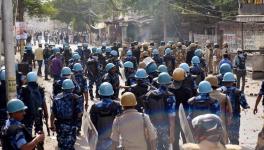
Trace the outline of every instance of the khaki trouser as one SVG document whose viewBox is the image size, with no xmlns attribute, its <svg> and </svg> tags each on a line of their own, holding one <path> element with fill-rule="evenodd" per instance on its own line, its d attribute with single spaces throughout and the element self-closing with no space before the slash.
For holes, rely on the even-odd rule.
<svg viewBox="0 0 264 150">
<path fill-rule="evenodd" d="M 221 61 L 214 61 L 213 64 L 213 74 L 218 74 L 219 72 L 219 62 Z"/>
<path fill-rule="evenodd" d="M 237 88 L 241 89 L 240 88 L 240 81 L 242 78 L 242 84 L 241 91 L 244 92 L 245 85 L 246 71 L 247 70 L 238 70 L 236 71 L 237 81 Z"/>
</svg>

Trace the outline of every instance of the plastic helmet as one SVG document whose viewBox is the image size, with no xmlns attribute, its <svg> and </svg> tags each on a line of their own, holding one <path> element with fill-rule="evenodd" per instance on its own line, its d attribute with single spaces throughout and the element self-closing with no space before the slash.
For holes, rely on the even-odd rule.
<svg viewBox="0 0 264 150">
<path fill-rule="evenodd" d="M 82 47 L 82 45 L 83 44 L 79 43 L 77 45 L 78 49 L 80 47 Z"/>
<path fill-rule="evenodd" d="M 170 48 L 166 48 L 165 53 L 167 55 L 171 54 L 171 52 L 172 52 Z"/>
<path fill-rule="evenodd" d="M 105 68 L 107 72 L 108 72 L 113 68 L 116 66 L 112 63 L 108 63 Z"/>
<path fill-rule="evenodd" d="M 116 50 L 113 50 L 109 53 L 113 56 L 117 56 L 118 54 Z"/>
<path fill-rule="evenodd" d="M 71 69 L 68 67 L 63 67 L 61 71 L 61 75 L 64 76 L 71 75 L 72 73 Z"/>
<path fill-rule="evenodd" d="M 77 72 L 82 71 L 83 71 L 83 68 L 81 64 L 79 63 L 75 63 L 73 67 L 73 71 Z"/>
<path fill-rule="evenodd" d="M 88 48 L 88 43 L 84 43 L 81 45 L 85 48 Z"/>
<path fill-rule="evenodd" d="M 203 53 L 201 49 L 196 49 L 194 53 L 194 55 L 199 57 L 200 59 L 202 57 Z"/>
<path fill-rule="evenodd" d="M 192 124 L 194 131 L 194 135 L 199 141 L 199 137 L 204 137 L 209 138 L 213 140 L 217 140 L 214 142 L 218 142 L 223 138 L 224 132 L 223 126 L 221 120 L 217 115 L 213 114 L 205 114 L 196 117 L 192 120 Z"/>
<path fill-rule="evenodd" d="M 210 75 L 206 77 L 205 80 L 206 81 L 208 81 L 211 85 L 213 87 L 218 87 L 219 86 L 218 83 L 218 78 L 216 76 Z"/>
<path fill-rule="evenodd" d="M 173 45 L 175 43 L 172 41 L 168 41 L 167 45 Z"/>
<path fill-rule="evenodd" d="M 26 104 L 22 103 L 24 102 L 18 99 L 12 99 L 8 101 L 7 105 L 7 109 L 8 113 L 13 113 L 25 110 L 26 108 L 27 110 L 27 106 L 24 105 Z"/>
<path fill-rule="evenodd" d="M 154 49 L 152 52 L 152 55 L 159 55 L 159 53 L 158 49 Z"/>
<path fill-rule="evenodd" d="M 147 73 L 145 69 L 139 69 L 136 71 L 135 78 L 138 79 L 146 79 L 148 77 Z"/>
<path fill-rule="evenodd" d="M 101 48 L 97 48 L 96 50 L 96 54 L 102 54 L 102 49 Z"/>
<path fill-rule="evenodd" d="M 80 60 L 80 58 L 81 58 L 79 54 L 74 54 L 73 57 L 74 60 Z"/>
<path fill-rule="evenodd" d="M 32 51 L 32 46 L 27 46 L 24 48 L 28 51 Z"/>
<path fill-rule="evenodd" d="M 231 64 L 225 63 L 221 65 L 220 68 L 220 73 L 223 75 L 228 72 L 232 72 L 232 69 L 230 65 Z"/>
<path fill-rule="evenodd" d="M 156 63 L 152 63 L 146 67 L 146 72 L 149 74 L 157 71 L 158 67 L 157 67 Z"/>
<path fill-rule="evenodd" d="M 98 93 L 100 94 L 98 95 L 105 96 L 112 96 L 114 93 L 113 88 L 111 84 L 107 82 L 103 82 L 100 86 L 99 89 Z"/>
<path fill-rule="evenodd" d="M 38 79 L 37 74 L 36 72 L 29 72 L 27 75 L 27 81 L 30 82 L 37 82 L 37 77 Z"/>
<path fill-rule="evenodd" d="M 98 48 L 94 47 L 92 49 L 92 53 L 96 53 L 97 49 Z"/>
<path fill-rule="evenodd" d="M 160 45 L 165 45 L 165 41 L 160 41 Z"/>
<path fill-rule="evenodd" d="M 109 47 L 106 48 L 106 53 L 109 53 L 113 50 Z"/>
<path fill-rule="evenodd" d="M 136 106 L 137 104 L 136 98 L 134 94 L 130 92 L 125 92 L 121 97 L 121 105 L 124 106 L 130 107 L 131 106 Z"/>
<path fill-rule="evenodd" d="M 162 73 L 163 72 L 167 72 L 168 74 L 168 70 L 167 66 L 163 65 L 160 65 L 158 68 L 158 72 Z"/>
<path fill-rule="evenodd" d="M 195 48 L 197 45 L 195 43 L 191 43 L 189 47 L 191 48 Z"/>
<path fill-rule="evenodd" d="M 188 73 L 190 72 L 190 68 L 188 64 L 186 63 L 182 63 L 178 66 L 183 69 L 184 69 L 185 72 Z"/>
<path fill-rule="evenodd" d="M 62 89 L 65 90 L 74 89 L 75 87 L 73 81 L 70 79 L 65 79 L 62 84 Z"/>
<path fill-rule="evenodd" d="M 237 48 L 237 52 L 240 53 L 244 51 L 240 48 Z"/>
<path fill-rule="evenodd" d="M 177 47 L 181 47 L 182 45 L 182 43 L 181 42 L 177 42 L 176 46 L 177 44 Z"/>
<path fill-rule="evenodd" d="M 0 80 L 2 81 L 6 79 L 5 72 L 5 70 L 1 70 L 0 73 Z"/>
<path fill-rule="evenodd" d="M 180 68 L 176 68 L 173 72 L 173 77 L 172 75 L 173 79 L 173 80 L 178 81 L 183 81 L 185 78 L 185 73 L 184 69 Z"/>
<path fill-rule="evenodd" d="M 130 50 L 127 51 L 127 56 L 132 56 L 132 51 Z"/>
<path fill-rule="evenodd" d="M 133 69 L 134 68 L 134 64 L 130 61 L 128 61 L 124 63 L 124 68 L 132 68 Z"/>
<path fill-rule="evenodd" d="M 219 44 L 218 43 L 214 43 L 214 47 L 217 48 L 219 48 Z"/>
<path fill-rule="evenodd" d="M 212 92 L 212 88 L 211 84 L 207 81 L 203 81 L 199 83 L 198 89 L 198 93 L 203 94 L 209 93 Z"/>
<path fill-rule="evenodd" d="M 197 56 L 192 57 L 192 61 L 191 59 L 192 64 L 199 64 L 200 62 L 200 58 Z"/>
<path fill-rule="evenodd" d="M 228 72 L 224 74 L 223 81 L 221 82 L 236 82 L 236 79 L 233 73 L 229 72 Z"/>
<path fill-rule="evenodd" d="M 166 85 L 171 83 L 172 81 L 171 82 L 171 77 L 168 73 L 164 72 L 159 74 L 157 83 L 161 85 Z"/>
<path fill-rule="evenodd" d="M 57 47 L 53 47 L 55 48 L 52 48 L 53 53 L 61 52 L 59 51 L 61 50 Z"/>
<path fill-rule="evenodd" d="M 68 49 L 70 47 L 68 43 L 65 43 L 63 46 L 63 48 Z"/>
</svg>

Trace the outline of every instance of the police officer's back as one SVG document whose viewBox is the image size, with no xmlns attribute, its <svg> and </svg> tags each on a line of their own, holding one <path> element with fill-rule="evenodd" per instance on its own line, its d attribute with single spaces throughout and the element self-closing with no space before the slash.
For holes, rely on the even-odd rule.
<svg viewBox="0 0 264 150">
<path fill-rule="evenodd" d="M 1 82 L 0 89 L 1 93 L 0 91 L 0 126 L 2 127 L 4 125 L 5 121 L 7 118 L 8 117 L 7 114 L 6 106 L 7 102 L 6 88 L 5 75 L 5 70 L 0 70 L 0 78 Z"/>
</svg>

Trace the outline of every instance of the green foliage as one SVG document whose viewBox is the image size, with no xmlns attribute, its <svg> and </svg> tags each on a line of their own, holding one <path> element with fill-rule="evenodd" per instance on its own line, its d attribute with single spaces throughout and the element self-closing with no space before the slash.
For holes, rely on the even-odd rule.
<svg viewBox="0 0 264 150">
<path fill-rule="evenodd" d="M 53 7 L 52 3 L 48 1 L 49 2 L 43 2 L 40 0 L 24 0 L 25 10 L 28 14 L 30 16 L 34 16 L 41 17 L 54 15 L 56 13 L 56 9 Z"/>
</svg>

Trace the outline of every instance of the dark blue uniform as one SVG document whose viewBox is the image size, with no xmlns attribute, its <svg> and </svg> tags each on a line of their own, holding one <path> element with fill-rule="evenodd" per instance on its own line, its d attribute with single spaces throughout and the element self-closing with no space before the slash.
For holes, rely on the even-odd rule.
<svg viewBox="0 0 264 150">
<path fill-rule="evenodd" d="M 166 65 L 168 69 L 168 73 L 171 74 L 172 74 L 174 69 L 175 69 L 176 65 L 176 59 L 174 55 L 171 55 L 167 54 L 169 55 L 164 55 L 163 60 L 164 60 L 164 64 Z"/>
<path fill-rule="evenodd" d="M 6 84 L 4 80 L 2 82 L 1 80 L 0 91 L 1 91 L 0 94 L 0 126 L 2 127 L 7 119 L 7 115 L 8 116 L 6 107 L 7 103 L 6 88 Z"/>
<path fill-rule="evenodd" d="M 119 77 L 118 73 L 110 74 L 112 73 L 108 73 L 104 75 L 103 78 L 102 82 L 109 82 L 113 87 L 114 92 L 113 99 L 118 99 L 119 93 L 119 88 L 120 84 Z"/>
<path fill-rule="evenodd" d="M 153 55 L 152 59 L 154 60 L 158 67 L 159 66 L 163 64 L 163 59 L 158 55 Z"/>
<path fill-rule="evenodd" d="M 53 104 L 51 109 L 56 119 L 55 125 L 56 127 L 58 146 L 59 148 L 64 150 L 74 150 L 74 145 L 76 141 L 77 124 L 77 120 L 80 118 L 80 114 L 84 113 L 83 112 L 83 97 L 81 97 L 75 94 L 71 93 L 61 93 L 57 95 L 53 101 Z"/>
<path fill-rule="evenodd" d="M 112 130 L 112 125 L 114 120 L 117 115 L 121 113 L 121 107 L 119 103 L 110 99 L 105 98 L 101 101 L 95 104 L 91 107 L 90 114 L 91 120 L 93 123 L 98 132 L 98 136 L 97 150 L 110 150 L 111 148 L 112 141 L 110 137 Z"/>
<path fill-rule="evenodd" d="M 137 58 L 134 56 L 126 56 L 124 59 L 124 63 L 128 61 L 132 62 L 134 65 L 134 69 L 136 69 L 138 64 L 137 63 Z"/>
<path fill-rule="evenodd" d="M 196 75 L 196 80 L 195 78 L 196 84 L 196 85 L 200 85 L 198 84 L 205 79 L 205 75 L 204 72 L 200 66 L 201 65 L 195 65 L 197 64 L 193 65 L 190 69 L 190 73 L 193 75 Z"/>
</svg>

